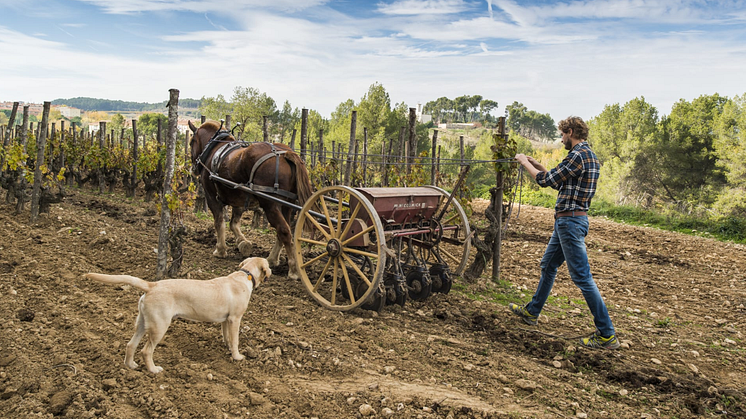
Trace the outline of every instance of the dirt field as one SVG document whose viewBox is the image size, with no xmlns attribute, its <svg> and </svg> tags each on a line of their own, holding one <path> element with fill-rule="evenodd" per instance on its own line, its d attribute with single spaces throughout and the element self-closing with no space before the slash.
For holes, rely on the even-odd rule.
<svg viewBox="0 0 746 419">
<path fill-rule="evenodd" d="M 287 280 L 283 267 L 255 292 L 242 324 L 240 349 L 247 359 L 232 362 L 217 325 L 176 320 L 154 355 L 164 372 L 154 376 L 141 368 L 132 371 L 123 365 L 125 343 L 131 338 L 140 293 L 136 290 L 93 283 L 82 277 L 85 272 L 126 273 L 152 280 L 156 262 L 158 216 L 154 205 L 75 189 L 66 200 L 30 227 L 27 213 L 14 217 L 11 206 L 0 203 L 0 316 L 0 417 L 137 418 L 483 418 L 522 417 L 635 418 L 746 417 L 746 308 L 746 247 L 707 239 L 620 224 L 592 217 L 588 245 L 592 268 L 624 347 L 616 351 L 595 351 L 578 348 L 577 337 L 594 331 L 588 310 L 564 267 L 537 328 L 524 325 L 507 311 L 508 301 L 527 302 L 537 284 L 540 258 L 552 231 L 551 210 L 523 206 L 503 247 L 502 278 L 514 285 L 506 289 L 486 279 L 471 283 L 459 279 L 450 293 L 400 307 L 386 307 L 381 314 L 365 311 L 342 313 L 324 310 L 312 301 L 300 283 Z M 227 259 L 213 259 L 212 220 L 190 216 L 183 276 L 205 280 L 235 271 L 241 258 L 234 248 Z M 246 228 L 258 256 L 267 256 L 274 235 Z"/>
</svg>

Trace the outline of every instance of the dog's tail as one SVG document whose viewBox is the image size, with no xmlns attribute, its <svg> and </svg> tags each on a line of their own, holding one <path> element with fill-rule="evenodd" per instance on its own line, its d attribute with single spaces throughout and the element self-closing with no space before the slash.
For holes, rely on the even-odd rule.
<svg viewBox="0 0 746 419">
<path fill-rule="evenodd" d="M 146 292 L 152 289 L 153 285 L 158 283 L 149 282 L 139 278 L 127 275 L 111 275 L 95 273 L 87 273 L 84 277 L 95 280 L 99 282 L 111 284 L 126 284 Z"/>
</svg>

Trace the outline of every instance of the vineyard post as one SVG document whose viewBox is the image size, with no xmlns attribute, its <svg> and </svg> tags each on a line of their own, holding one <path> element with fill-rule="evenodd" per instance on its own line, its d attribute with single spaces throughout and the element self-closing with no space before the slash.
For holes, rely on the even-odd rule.
<svg viewBox="0 0 746 419">
<path fill-rule="evenodd" d="M 404 158 L 406 150 L 405 134 L 408 127 L 404 126 L 400 128 L 400 131 L 398 147 L 399 148 L 398 157 L 397 161 L 401 162 L 405 161 Z"/>
<path fill-rule="evenodd" d="M 431 158 L 431 184 L 436 186 L 436 153 L 437 145 L 438 131 L 437 129 L 433 131 L 432 145 Z"/>
<path fill-rule="evenodd" d="M 342 184 L 343 180 L 343 172 L 341 169 L 343 153 L 342 150 L 342 143 L 338 144 L 338 153 L 337 153 L 340 164 L 339 177 L 339 183 L 337 184 Z"/>
<path fill-rule="evenodd" d="M 28 151 L 27 150 L 28 135 L 29 115 L 29 105 L 25 105 L 23 108 L 23 116 L 21 128 L 21 133 L 20 137 L 21 142 L 24 152 Z"/>
<path fill-rule="evenodd" d="M 51 135 L 48 137 L 50 140 L 48 144 L 49 152 L 48 154 L 50 159 L 48 163 L 49 166 L 48 166 L 50 170 L 53 170 L 54 166 L 53 158 L 54 150 L 54 138 L 56 134 L 56 123 L 52 121 L 51 126 Z M 49 131 L 48 134 L 49 136 Z"/>
<path fill-rule="evenodd" d="M 269 142 L 268 123 L 268 115 L 267 117 L 266 115 L 262 117 L 263 121 L 262 129 L 263 135 L 263 141 L 265 142 Z"/>
<path fill-rule="evenodd" d="M 184 149 L 185 151 L 185 162 L 189 162 L 191 157 L 190 142 L 191 130 L 186 130 L 185 133 Z"/>
<path fill-rule="evenodd" d="M 465 163 L 464 146 L 464 137 L 462 134 L 459 138 L 460 154 L 460 167 L 463 167 Z M 463 188 L 459 188 L 459 198 L 463 198 L 464 193 L 463 192 Z"/>
<path fill-rule="evenodd" d="M 308 113 L 308 109 L 303 107 L 301 117 L 301 131 L 300 152 L 300 156 L 302 160 L 306 160 L 307 148 L 307 141 Z"/>
<path fill-rule="evenodd" d="M 159 117 L 157 120 L 157 145 L 156 149 L 159 154 L 162 149 L 163 142 L 162 133 L 162 119 Z M 162 162 L 159 157 L 156 172 L 157 179 L 161 179 L 163 175 L 163 166 Z"/>
<path fill-rule="evenodd" d="M 388 151 L 384 156 L 384 178 L 383 185 L 381 186 L 387 187 L 389 186 L 389 182 L 388 177 L 389 171 L 387 166 L 388 162 L 393 160 L 392 157 L 392 150 L 394 142 L 392 138 L 389 143 L 389 146 Z"/>
<path fill-rule="evenodd" d="M 417 154 L 416 126 L 416 108 L 409 108 L 409 149 L 407 157 L 407 174 L 410 174 L 412 169 L 411 165 L 414 161 L 414 158 Z"/>
<path fill-rule="evenodd" d="M 386 187 L 387 174 L 386 173 L 386 143 L 385 139 L 384 139 L 381 144 L 381 185 L 382 187 Z"/>
<path fill-rule="evenodd" d="M 64 148 L 65 140 L 65 133 L 66 135 L 65 126 L 65 121 L 63 120 L 61 121 L 60 122 L 60 168 L 63 168 L 65 165 L 66 156 L 65 153 L 65 146 Z"/>
<path fill-rule="evenodd" d="M 136 195 L 135 191 L 137 186 L 137 167 L 138 153 L 139 139 L 137 129 L 137 120 L 132 118 L 132 133 L 133 137 L 132 158 L 132 175 L 129 188 L 128 189 L 128 195 L 134 198 Z"/>
<path fill-rule="evenodd" d="M 113 149 L 115 145 L 115 132 L 113 128 L 110 131 L 109 143 L 108 147 L 109 149 Z"/>
<path fill-rule="evenodd" d="M 325 158 L 325 148 L 323 140 L 324 129 L 320 127 L 319 132 L 319 154 L 319 160 L 321 164 L 324 164 L 326 159 Z"/>
<path fill-rule="evenodd" d="M 441 171 L 440 168 L 441 152 L 442 146 L 440 145 L 438 145 L 437 159 L 436 166 L 436 174 L 438 174 L 439 175 Z M 438 178 L 436 175 L 436 179 L 435 186 L 438 186 Z M 458 189 L 463 189 L 461 188 L 460 188 Z"/>
<path fill-rule="evenodd" d="M 332 140 L 331 149 L 331 157 L 332 159 L 336 159 L 337 158 L 336 151 L 336 141 L 334 140 Z"/>
<path fill-rule="evenodd" d="M 358 167 L 359 142 L 356 140 L 354 145 L 354 149 L 352 165 L 352 173 L 357 173 Z M 349 187 L 350 186 L 354 186 L 352 184 L 354 179 L 351 178 Z"/>
<path fill-rule="evenodd" d="M 45 101 L 43 105 L 42 121 L 41 124 L 43 127 L 40 131 L 40 135 L 37 139 L 37 156 L 35 162 L 35 167 L 34 180 L 32 192 L 31 209 L 30 223 L 35 223 L 37 220 L 39 215 L 41 191 L 43 178 L 42 167 L 44 164 L 44 160 L 46 144 L 46 126 L 48 122 L 51 102 Z"/>
<path fill-rule="evenodd" d="M 350 178 L 352 166 L 353 153 L 355 153 L 355 143 L 356 129 L 357 111 L 353 110 L 351 114 L 350 137 L 347 158 L 346 164 L 344 181 L 344 185 L 350 186 Z"/>
<path fill-rule="evenodd" d="M 125 135 L 125 129 L 123 126 L 121 129 L 120 136 L 120 140 L 119 144 L 120 148 L 124 149 L 126 144 L 125 139 L 124 141 Z"/>
<path fill-rule="evenodd" d="M 497 222 L 497 233 L 493 245 L 493 255 L 492 278 L 495 282 L 500 280 L 500 259 L 501 253 L 502 231 L 503 199 L 504 178 L 502 170 L 496 170 L 496 187 L 497 191 L 495 195 L 496 204 L 494 209 Z M 498 117 L 498 134 L 502 139 L 506 138 L 505 127 L 505 117 Z"/>
<path fill-rule="evenodd" d="M 297 129 L 295 128 L 294 127 L 292 133 L 291 137 L 290 148 L 295 151 L 295 141 Z"/>
<path fill-rule="evenodd" d="M 175 89 L 169 89 L 170 97 L 168 105 L 168 128 L 166 150 L 165 177 L 162 189 L 163 192 L 161 204 L 161 215 L 158 248 L 156 275 L 157 282 L 164 279 L 167 268 L 168 256 L 169 236 L 171 224 L 171 211 L 169 207 L 169 199 L 172 193 L 171 184 L 173 177 L 174 170 L 175 152 L 177 137 L 178 107 L 178 102 L 179 90 Z M 173 255 L 175 260 L 177 255 Z"/>
<path fill-rule="evenodd" d="M 368 134 L 368 130 L 366 126 L 364 128 L 363 154 L 361 158 L 361 163 L 363 167 L 363 175 L 362 186 L 367 188 L 367 166 Z"/>
<path fill-rule="evenodd" d="M 99 193 L 102 194 L 104 193 L 104 188 L 105 184 L 103 163 L 106 147 L 105 149 L 106 121 L 100 121 L 99 126 L 99 147 L 100 151 L 99 158 L 100 156 L 98 171 L 98 175 Z"/>
<path fill-rule="evenodd" d="M 15 121 L 18 109 L 19 102 L 14 102 L 12 108 L 10 117 L 7 126 L 6 124 L 5 136 L 3 140 L 3 146 L 8 146 L 9 142 L 12 135 L 12 131 L 15 126 Z"/>
</svg>

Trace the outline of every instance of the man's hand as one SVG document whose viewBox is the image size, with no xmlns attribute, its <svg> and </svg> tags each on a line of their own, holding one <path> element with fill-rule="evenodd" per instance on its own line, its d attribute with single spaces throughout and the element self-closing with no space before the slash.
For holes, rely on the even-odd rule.
<svg viewBox="0 0 746 419">
<path fill-rule="evenodd" d="M 532 157 L 520 153 L 515 156 L 516 160 L 527 169 L 528 173 L 535 179 L 537 174 L 540 172 L 544 172 L 547 170 L 539 162 Z"/>
</svg>

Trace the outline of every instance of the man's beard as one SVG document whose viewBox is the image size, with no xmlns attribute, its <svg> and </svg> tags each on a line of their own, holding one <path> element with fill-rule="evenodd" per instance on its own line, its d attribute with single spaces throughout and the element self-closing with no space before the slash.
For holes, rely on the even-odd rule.
<svg viewBox="0 0 746 419">
<path fill-rule="evenodd" d="M 570 141 L 566 141 L 568 142 L 563 141 L 564 145 L 564 148 L 567 150 L 571 150 L 572 148 L 572 142 Z"/>
</svg>

